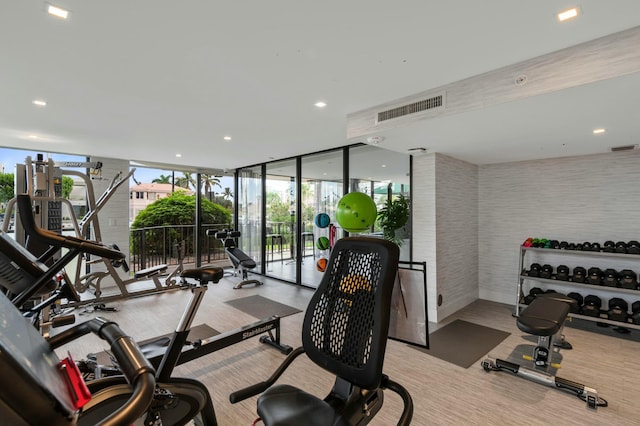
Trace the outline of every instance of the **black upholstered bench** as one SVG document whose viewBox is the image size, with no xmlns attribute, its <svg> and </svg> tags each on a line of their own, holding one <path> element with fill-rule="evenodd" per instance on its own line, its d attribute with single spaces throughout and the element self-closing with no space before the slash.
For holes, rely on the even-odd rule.
<svg viewBox="0 0 640 426">
<path fill-rule="evenodd" d="M 542 336 L 553 336 L 561 330 L 565 320 L 570 310 L 571 303 L 578 303 L 574 300 L 558 293 L 545 293 L 539 295 L 521 312 L 516 324 L 520 330 L 533 335 Z"/>
</svg>

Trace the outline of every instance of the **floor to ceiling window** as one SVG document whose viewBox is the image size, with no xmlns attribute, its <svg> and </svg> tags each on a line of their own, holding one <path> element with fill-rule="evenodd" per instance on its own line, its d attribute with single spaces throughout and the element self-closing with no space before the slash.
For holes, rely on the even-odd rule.
<svg viewBox="0 0 640 426">
<path fill-rule="evenodd" d="M 302 182 L 301 187 L 301 200 L 303 216 L 303 222 L 301 238 L 302 249 L 301 270 L 301 284 L 316 288 L 322 277 L 322 273 L 317 266 L 319 259 L 328 258 L 329 252 L 327 244 L 329 238 L 330 226 L 324 226 L 326 223 L 316 223 L 315 219 L 318 214 L 328 214 L 330 224 L 335 224 L 335 212 L 338 200 L 343 196 L 343 152 L 340 150 L 305 156 L 302 158 L 301 175 Z"/>
<path fill-rule="evenodd" d="M 260 166 L 256 166 L 238 170 L 237 199 L 237 229 L 241 234 L 238 243 L 240 249 L 257 262 L 256 272 L 261 270 L 262 256 L 262 204 L 263 200 L 262 191 L 262 171 Z"/>
<path fill-rule="evenodd" d="M 318 260 L 329 257 L 328 240 L 338 239 L 346 235 L 336 222 L 336 208 L 339 200 L 346 192 L 359 191 L 371 196 L 380 210 L 388 199 L 392 199 L 401 194 L 410 198 L 410 156 L 366 145 L 357 145 L 349 147 L 287 159 L 239 170 L 238 177 L 238 225 L 242 233 L 241 248 L 261 265 L 257 270 L 269 277 L 310 287 L 317 287 L 323 275 L 318 266 Z M 409 225 L 400 251 L 403 260 L 410 260 Z M 315 220 L 316 216 L 323 213 L 328 216 L 328 226 L 318 226 Z M 344 158 L 349 158 L 349 186 L 345 188 L 345 169 Z M 381 238 L 383 233 L 375 223 L 368 233 Z"/>
<path fill-rule="evenodd" d="M 296 159 L 268 163 L 266 167 L 265 190 L 265 238 L 264 243 L 267 266 L 267 275 L 293 282 L 296 282 L 296 266 L 298 258 L 298 251 L 297 218 L 299 213 L 297 209 L 297 198 Z"/>
</svg>

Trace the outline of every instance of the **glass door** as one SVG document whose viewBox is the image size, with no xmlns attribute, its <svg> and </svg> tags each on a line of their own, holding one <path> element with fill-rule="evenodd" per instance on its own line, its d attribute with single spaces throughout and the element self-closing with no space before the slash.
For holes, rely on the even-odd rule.
<svg viewBox="0 0 640 426">
<path fill-rule="evenodd" d="M 331 231 L 335 223 L 335 213 L 338 200 L 343 196 L 343 171 L 342 150 L 329 152 L 302 157 L 301 180 L 301 217 L 302 223 L 301 244 L 301 284 L 316 288 L 322 277 L 324 263 L 329 256 L 331 237 Z"/>
<path fill-rule="evenodd" d="M 266 165 L 265 192 L 265 233 L 264 246 L 267 275 L 287 281 L 296 282 L 297 241 L 296 180 L 296 159 L 270 163 Z"/>
<path fill-rule="evenodd" d="M 262 225 L 262 174 L 260 165 L 255 167 L 240 169 L 238 175 L 237 205 L 238 211 L 238 224 L 237 228 L 241 233 L 238 244 L 241 250 L 254 260 L 258 264 L 256 271 L 261 271 Z"/>
</svg>

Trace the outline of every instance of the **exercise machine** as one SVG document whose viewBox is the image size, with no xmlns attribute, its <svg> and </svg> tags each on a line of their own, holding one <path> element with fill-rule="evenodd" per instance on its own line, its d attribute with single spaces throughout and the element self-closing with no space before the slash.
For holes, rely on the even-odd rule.
<svg viewBox="0 0 640 426">
<path fill-rule="evenodd" d="M 391 298 L 398 264 L 399 250 L 398 245 L 382 239 L 362 237 L 352 237 L 338 240 L 331 253 L 328 267 L 306 310 L 302 330 L 302 346 L 294 350 L 268 379 L 230 394 L 230 402 L 236 403 L 252 396 L 262 393 L 257 402 L 257 412 L 265 425 L 367 425 L 382 407 L 384 389 L 396 392 L 403 400 L 404 407 L 398 425 L 410 425 L 413 413 L 413 403 L 408 391 L 382 372 L 389 327 Z M 311 361 L 336 376 L 332 391 L 322 399 L 293 386 L 275 383 L 290 364 L 305 352 Z"/>
<path fill-rule="evenodd" d="M 207 236 L 212 236 L 222 242 L 224 249 L 234 268 L 234 276 L 241 274 L 242 280 L 233 287 L 235 289 L 239 289 L 246 285 L 253 284 L 257 286 L 263 284 L 260 280 L 248 278 L 248 273 L 257 266 L 255 261 L 239 248 L 237 240 L 241 235 L 240 231 L 226 230 L 219 231 L 207 230 Z"/>
<path fill-rule="evenodd" d="M 192 323 L 208 288 L 209 281 L 215 284 L 224 276 L 224 269 L 217 267 L 201 267 L 182 271 L 180 276 L 183 281 L 182 287 L 189 289 L 192 294 L 181 317 L 181 320 L 171 337 L 163 336 L 151 339 L 139 345 L 144 355 L 149 361 L 165 378 L 169 376 L 174 367 L 188 362 L 253 337 L 260 336 L 259 341 L 276 349 L 287 356 L 293 349 L 280 341 L 280 317 L 272 316 L 224 333 L 218 334 L 204 339 L 190 340 L 188 338 Z M 99 364 L 96 354 L 91 354 L 83 362 L 81 370 L 89 378 L 99 378 L 115 374 L 119 374 L 117 365 L 109 366 Z"/>
<path fill-rule="evenodd" d="M 27 322 L 5 294 L 0 293 L 0 379 L 3 384 L 0 394 L 0 418 L 3 424 L 20 425 L 36 425 L 45 424 L 55 426 L 85 424 L 111 426 L 131 424 L 145 412 L 153 400 L 156 387 L 153 369 L 142 355 L 133 340 L 124 333 L 115 323 L 99 318 L 93 319 L 76 328 L 74 335 L 68 335 L 70 339 L 92 332 L 108 342 L 125 375 L 122 380 L 126 387 L 127 397 L 119 401 L 98 417 L 86 419 L 84 408 L 92 396 L 82 380 L 71 357 L 60 360 L 54 351 L 54 347 Z"/>
<path fill-rule="evenodd" d="M 598 396 L 597 390 L 579 383 L 556 376 L 554 372 L 559 366 L 552 358 L 560 349 L 572 349 L 571 344 L 566 341 L 563 334 L 564 323 L 572 305 L 578 302 L 560 293 L 539 293 L 520 314 L 517 318 L 517 325 L 520 330 L 537 337 L 537 344 L 531 354 L 525 354 L 523 358 L 531 362 L 530 367 L 523 366 L 517 363 L 499 359 L 493 360 L 489 358 L 482 361 L 481 365 L 485 371 L 504 371 L 544 385 L 574 393 L 577 397 L 585 401 L 589 409 L 608 406 L 607 401 Z"/>
</svg>

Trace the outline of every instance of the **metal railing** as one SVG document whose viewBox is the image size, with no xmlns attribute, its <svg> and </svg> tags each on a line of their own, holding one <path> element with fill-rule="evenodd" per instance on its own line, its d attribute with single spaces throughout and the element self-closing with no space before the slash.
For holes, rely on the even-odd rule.
<svg viewBox="0 0 640 426">
<path fill-rule="evenodd" d="M 162 264 L 171 265 L 177 265 L 182 258 L 183 264 L 194 264 L 196 260 L 195 256 L 194 225 L 171 225 L 142 228 L 130 230 L 130 256 L 129 263 L 130 269 L 134 272 Z M 201 227 L 200 247 L 202 251 L 200 260 L 202 264 L 225 260 L 227 258 L 222 243 L 218 240 L 205 234 L 208 229 L 219 230 L 231 228 L 229 224 L 208 224 Z"/>
</svg>

